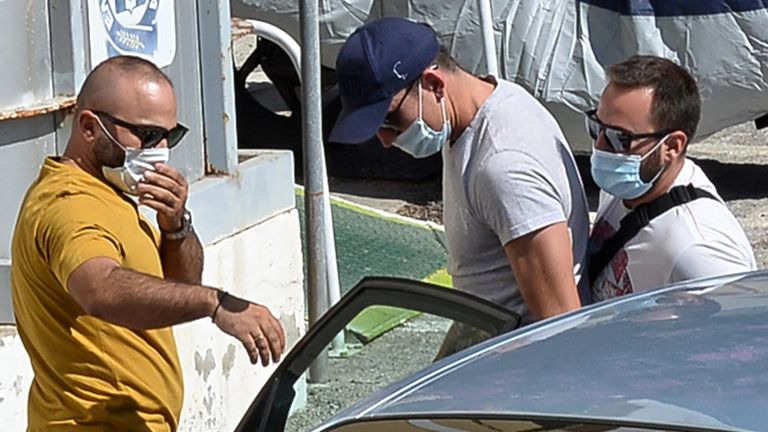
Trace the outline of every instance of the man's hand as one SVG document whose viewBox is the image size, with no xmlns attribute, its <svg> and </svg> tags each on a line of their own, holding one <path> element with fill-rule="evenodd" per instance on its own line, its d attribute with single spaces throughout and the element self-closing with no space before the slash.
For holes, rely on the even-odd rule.
<svg viewBox="0 0 768 432">
<path fill-rule="evenodd" d="M 139 203 L 156 210 L 158 225 L 162 231 L 170 233 L 178 231 L 182 226 L 182 216 L 185 208 L 188 195 L 188 184 L 179 171 L 166 164 L 159 163 L 155 165 L 156 171 L 145 171 L 144 180 L 140 182 L 138 187 L 139 197 Z"/>
<path fill-rule="evenodd" d="M 242 342 L 250 358 L 252 364 L 257 363 L 260 357 L 263 366 L 268 366 L 271 357 L 273 362 L 278 362 L 285 348 L 285 334 L 281 324 L 266 307 L 226 294 L 222 300 L 219 308 L 214 317 L 214 323 L 224 332 L 236 338 Z"/>
</svg>

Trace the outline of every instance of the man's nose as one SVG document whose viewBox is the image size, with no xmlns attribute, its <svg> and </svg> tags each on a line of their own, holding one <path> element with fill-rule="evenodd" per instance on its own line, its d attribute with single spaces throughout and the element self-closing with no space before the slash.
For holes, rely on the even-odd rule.
<svg viewBox="0 0 768 432">
<path fill-rule="evenodd" d="M 595 148 L 600 150 L 613 152 L 612 146 L 608 143 L 606 135 L 604 130 L 601 130 L 595 140 L 594 144 Z"/>
<path fill-rule="evenodd" d="M 377 134 L 376 134 L 382 144 L 386 149 L 392 147 L 395 140 L 398 134 L 398 133 L 392 130 L 382 128 L 378 130 Z"/>
</svg>

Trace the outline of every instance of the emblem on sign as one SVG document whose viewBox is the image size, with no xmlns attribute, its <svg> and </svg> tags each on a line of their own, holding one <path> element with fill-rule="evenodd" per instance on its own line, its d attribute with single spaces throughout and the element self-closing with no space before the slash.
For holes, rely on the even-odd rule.
<svg viewBox="0 0 768 432">
<path fill-rule="evenodd" d="M 108 35 L 111 47 L 109 55 L 126 54 L 142 54 L 148 56 L 153 56 L 157 48 L 157 13 L 159 0 L 102 0 L 100 8 L 104 25 Z"/>
<path fill-rule="evenodd" d="M 152 61 L 161 68 L 171 63 L 175 54 L 175 31 L 174 0 L 89 0 L 89 19 L 91 26 L 91 50 L 92 62 L 94 66 L 109 57 L 117 55 L 135 55 Z"/>
</svg>

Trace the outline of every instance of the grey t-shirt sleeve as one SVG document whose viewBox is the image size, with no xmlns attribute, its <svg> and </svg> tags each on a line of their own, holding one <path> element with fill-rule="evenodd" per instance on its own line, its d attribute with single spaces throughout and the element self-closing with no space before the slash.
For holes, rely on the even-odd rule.
<svg viewBox="0 0 768 432">
<path fill-rule="evenodd" d="M 473 183 L 474 189 L 469 195 L 472 200 L 471 204 L 478 218 L 486 224 L 496 233 L 502 245 L 506 245 L 510 241 L 555 223 L 565 222 L 567 218 L 564 209 L 563 198 L 552 181 L 550 173 L 536 160 L 528 154 L 514 150 L 505 150 L 490 155 L 480 167 Z"/>
</svg>

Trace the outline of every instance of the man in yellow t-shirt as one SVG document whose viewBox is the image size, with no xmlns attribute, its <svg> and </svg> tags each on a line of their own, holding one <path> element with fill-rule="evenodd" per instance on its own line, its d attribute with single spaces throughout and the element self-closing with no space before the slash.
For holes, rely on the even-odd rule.
<svg viewBox="0 0 768 432">
<path fill-rule="evenodd" d="M 29 431 L 98 431 L 129 430 L 172 431 L 177 428 L 183 398 L 182 377 L 171 325 L 210 316 L 216 326 L 243 342 L 252 362 L 278 361 L 286 343 L 282 326 L 266 307 L 229 295 L 225 291 L 201 285 L 203 252 L 186 207 L 188 184 L 179 172 L 167 164 L 168 150 L 179 142 L 187 130 L 176 121 L 176 101 L 171 81 L 153 64 L 135 57 L 113 57 L 95 68 L 82 86 L 70 139 L 62 158 L 46 158 L 39 176 L 28 191 L 20 210 L 12 245 L 11 293 L 19 334 L 30 357 L 35 376 L 29 393 Z M 134 200 L 125 194 L 137 196 L 139 203 L 157 211 L 158 232 L 140 213 Z"/>
</svg>

